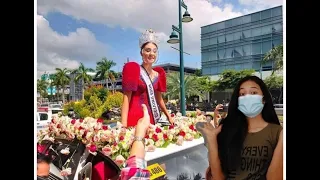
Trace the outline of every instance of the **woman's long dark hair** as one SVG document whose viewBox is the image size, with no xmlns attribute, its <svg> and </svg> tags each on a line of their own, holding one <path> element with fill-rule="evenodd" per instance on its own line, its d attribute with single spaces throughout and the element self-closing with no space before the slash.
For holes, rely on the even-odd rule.
<svg viewBox="0 0 320 180">
<path fill-rule="evenodd" d="M 245 116 L 238 108 L 238 99 L 239 95 L 240 87 L 244 82 L 248 81 L 252 81 L 258 84 L 263 94 L 263 98 L 265 103 L 262 112 L 262 117 L 266 122 L 280 125 L 280 122 L 274 108 L 271 95 L 266 85 L 261 79 L 256 76 L 248 76 L 240 80 L 234 89 L 231 99 L 229 104 L 227 117 L 221 121 L 223 125 L 222 129 L 218 136 L 218 144 L 219 156 L 224 174 L 228 174 L 229 170 L 236 170 L 240 164 L 241 158 L 241 153 L 243 146 L 244 141 L 246 137 L 248 130 L 248 124 Z"/>
</svg>

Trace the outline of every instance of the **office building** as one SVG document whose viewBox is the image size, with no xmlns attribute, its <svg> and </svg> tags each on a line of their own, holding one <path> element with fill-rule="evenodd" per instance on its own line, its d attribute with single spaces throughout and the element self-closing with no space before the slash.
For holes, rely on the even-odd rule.
<svg viewBox="0 0 320 180">
<path fill-rule="evenodd" d="M 260 63 L 266 53 L 274 47 L 283 44 L 283 25 L 282 6 L 276 7 L 235 18 L 213 24 L 201 27 L 201 56 L 202 74 L 211 76 L 215 79 L 220 73 L 227 69 L 243 70 L 244 69 L 253 69 L 262 76 L 263 73 L 269 72 L 273 69 L 271 61 L 265 64 Z"/>
</svg>

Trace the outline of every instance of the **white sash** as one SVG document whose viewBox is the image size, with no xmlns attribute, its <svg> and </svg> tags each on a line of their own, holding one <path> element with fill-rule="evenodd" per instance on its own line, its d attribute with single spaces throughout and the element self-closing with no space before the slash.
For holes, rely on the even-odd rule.
<svg viewBox="0 0 320 180">
<path fill-rule="evenodd" d="M 147 86 L 148 98 L 151 109 L 155 122 L 155 124 L 158 123 L 158 122 L 160 118 L 160 113 L 159 111 L 157 101 L 156 103 L 155 92 L 153 86 L 153 85 L 149 76 L 144 68 L 140 66 L 140 74 L 142 78 L 146 84 Z"/>
</svg>

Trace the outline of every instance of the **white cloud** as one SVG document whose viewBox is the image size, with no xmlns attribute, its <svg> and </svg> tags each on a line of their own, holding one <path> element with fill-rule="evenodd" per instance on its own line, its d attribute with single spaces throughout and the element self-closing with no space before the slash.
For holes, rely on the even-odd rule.
<svg viewBox="0 0 320 180">
<path fill-rule="evenodd" d="M 170 0 L 98 0 L 58 0 L 38 0 L 38 13 L 42 14 L 46 14 L 49 12 L 56 11 L 73 17 L 80 20 L 86 20 L 93 23 L 98 23 L 107 25 L 111 27 L 118 26 L 125 28 L 132 28 L 138 31 L 142 31 L 146 29 L 151 28 L 160 33 L 163 41 L 162 46 L 165 49 L 169 49 L 171 45 L 167 44 L 166 41 L 172 30 L 170 26 L 174 25 L 178 26 L 178 1 Z M 226 5 L 222 8 L 213 5 L 207 0 L 185 0 L 189 12 L 194 19 L 191 23 L 184 23 L 183 27 L 184 41 L 184 51 L 193 54 L 200 54 L 200 27 L 206 25 L 231 18 L 242 15 L 240 12 L 235 12 L 232 6 Z M 182 14 L 185 13 L 183 9 Z"/>
<path fill-rule="evenodd" d="M 239 4 L 243 5 L 245 7 L 245 11 L 243 12 L 250 13 L 273 7 L 278 6 L 283 4 L 283 0 L 238 0 L 239 2 Z"/>
<path fill-rule="evenodd" d="M 49 23 L 43 16 L 39 15 L 37 17 L 37 64 L 37 74 L 39 78 L 45 71 L 51 73 L 55 72 L 55 68 L 68 68 L 73 69 L 78 67 L 80 61 L 85 62 L 96 60 L 102 57 L 104 52 L 105 54 L 106 46 L 96 40 L 94 34 L 87 29 L 83 28 L 78 28 L 75 32 L 71 32 L 66 36 L 53 31 L 49 25 Z"/>
</svg>

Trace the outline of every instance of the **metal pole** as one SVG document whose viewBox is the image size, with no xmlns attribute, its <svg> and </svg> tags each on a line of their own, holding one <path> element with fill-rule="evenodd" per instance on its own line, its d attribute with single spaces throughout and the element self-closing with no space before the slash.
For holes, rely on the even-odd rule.
<svg viewBox="0 0 320 180">
<path fill-rule="evenodd" d="M 262 79 L 262 64 L 260 59 L 260 67 L 259 71 L 260 75 L 260 79 Z"/>
<path fill-rule="evenodd" d="M 181 9 L 181 0 L 177 0 L 179 1 L 179 20 L 179 25 L 180 33 L 179 31 L 180 49 L 180 99 L 181 97 L 180 106 L 180 110 L 183 116 L 187 115 L 186 114 L 185 101 L 185 94 L 184 77 L 184 68 L 183 51 L 183 39 L 182 26 Z"/>
</svg>

